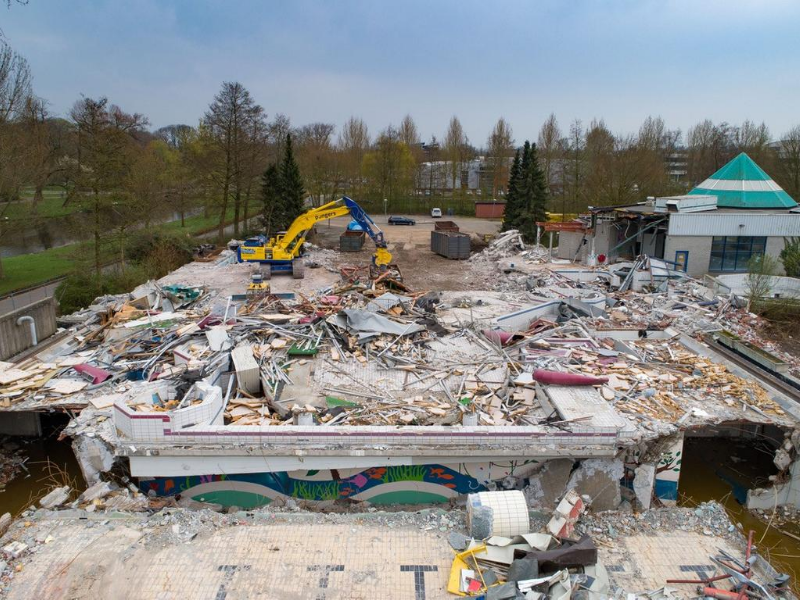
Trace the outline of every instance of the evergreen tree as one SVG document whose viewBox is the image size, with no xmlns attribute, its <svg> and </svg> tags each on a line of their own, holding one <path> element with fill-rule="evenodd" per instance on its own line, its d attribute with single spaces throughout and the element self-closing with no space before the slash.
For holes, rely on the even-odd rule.
<svg viewBox="0 0 800 600">
<path fill-rule="evenodd" d="M 271 236 L 273 232 L 273 225 L 283 221 L 283 210 L 281 190 L 281 180 L 279 171 L 277 165 L 273 163 L 266 170 L 262 176 L 262 183 L 261 196 L 262 206 L 260 220 L 267 236 Z"/>
<path fill-rule="evenodd" d="M 276 228 L 287 229 L 292 222 L 305 211 L 304 203 L 305 199 L 305 192 L 301 175 L 293 153 L 291 134 L 287 134 L 284 158 L 280 168 L 280 189 L 282 200 L 281 222 L 276 222 Z"/>
<path fill-rule="evenodd" d="M 519 215 L 519 188 L 521 169 L 521 158 L 519 149 L 516 149 L 515 156 L 511 168 L 508 187 L 506 195 L 506 199 L 502 229 L 504 231 L 517 228 L 515 223 Z"/>
<path fill-rule="evenodd" d="M 546 208 L 547 200 L 547 180 L 539 162 L 536 144 L 529 145 L 526 141 L 525 148 L 528 160 L 523 160 L 519 198 L 520 212 L 516 227 L 521 231 L 526 242 L 531 243 L 536 242 L 537 222 L 545 222 L 547 218 Z"/>
</svg>

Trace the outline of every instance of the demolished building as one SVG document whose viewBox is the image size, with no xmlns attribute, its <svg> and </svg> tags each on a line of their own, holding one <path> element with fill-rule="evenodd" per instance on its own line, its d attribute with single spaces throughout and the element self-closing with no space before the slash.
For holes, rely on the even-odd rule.
<svg viewBox="0 0 800 600">
<path fill-rule="evenodd" d="M 623 279 L 607 269 L 573 269 L 541 262 L 542 253 L 524 249 L 511 231 L 473 259 L 472 267 L 483 271 L 490 262 L 500 274 L 511 256 L 515 266 L 497 280 L 497 291 L 412 292 L 399 281 L 370 282 L 359 270 L 337 268 L 323 249 L 313 250 L 307 262 L 327 265 L 318 287 L 254 299 L 231 292 L 229 281 L 247 282 L 249 270 L 222 257 L 217 263 L 193 263 L 130 294 L 100 299 L 91 307 L 67 318 L 72 327 L 47 348 L 19 363 L 0 365 L 0 397 L 5 411 L 70 410 L 76 415 L 67 429 L 87 481 L 95 483 L 107 472 L 119 469 L 136 480 L 143 495 L 180 497 L 246 508 L 288 497 L 313 503 L 347 500 L 379 504 L 443 502 L 483 490 L 522 490 L 532 507 L 548 507 L 570 487 L 591 497 L 594 510 L 613 509 L 624 500 L 646 507 L 677 501 L 684 438 L 694 435 L 767 440 L 776 455 L 775 487 L 753 494 L 753 504 L 797 503 L 798 412 L 792 385 L 761 371 L 758 381 L 736 353 L 709 336 L 720 331 L 780 355 L 791 376 L 797 360 L 756 340 L 754 317 L 693 279 L 670 279 L 639 291 L 614 289 Z"/>
<path fill-rule="evenodd" d="M 784 238 L 800 236 L 800 214 L 797 203 L 748 156 L 742 153 L 684 196 L 650 198 L 643 202 L 630 205 L 591 208 L 590 215 L 575 222 L 573 229 L 560 234 L 557 257 L 591 264 L 632 260 L 642 255 L 664 260 L 676 270 L 698 278 L 707 274 L 746 273 L 749 259 L 766 254 L 777 257 L 784 246 Z"/>
</svg>

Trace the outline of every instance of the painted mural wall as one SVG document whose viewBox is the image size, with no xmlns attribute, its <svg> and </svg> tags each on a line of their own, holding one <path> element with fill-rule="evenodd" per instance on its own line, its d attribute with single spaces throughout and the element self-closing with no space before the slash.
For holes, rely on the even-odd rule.
<svg viewBox="0 0 800 600">
<path fill-rule="evenodd" d="M 269 472 L 246 474 L 214 474 L 205 476 L 140 478 L 140 487 L 143 493 L 153 492 L 157 495 L 189 497 L 199 501 L 249 508 L 265 505 L 280 497 L 311 501 L 329 501 L 348 498 L 378 504 L 414 504 L 446 502 L 456 496 L 494 488 L 504 489 L 526 485 L 528 479 L 543 463 L 533 460 L 443 465 L 418 465 L 375 467 L 364 470 L 309 470 L 286 472 Z"/>
</svg>

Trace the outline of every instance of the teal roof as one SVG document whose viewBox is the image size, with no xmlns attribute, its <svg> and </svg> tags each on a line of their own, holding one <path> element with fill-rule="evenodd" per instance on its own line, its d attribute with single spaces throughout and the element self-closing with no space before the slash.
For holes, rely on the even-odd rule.
<svg viewBox="0 0 800 600">
<path fill-rule="evenodd" d="M 717 206 L 721 208 L 756 209 L 790 209 L 798 205 L 778 184 L 745 153 L 741 153 L 707 179 L 690 191 L 690 195 L 712 195 L 717 197 Z"/>
</svg>

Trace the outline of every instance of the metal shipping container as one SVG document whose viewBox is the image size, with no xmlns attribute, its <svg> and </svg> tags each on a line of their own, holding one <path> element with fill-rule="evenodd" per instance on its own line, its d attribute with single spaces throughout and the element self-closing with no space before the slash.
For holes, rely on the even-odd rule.
<svg viewBox="0 0 800 600">
<path fill-rule="evenodd" d="M 364 244 L 365 238 L 365 232 L 361 231 L 355 231 L 347 230 L 340 237 L 340 251 L 345 252 L 356 252 L 360 251 Z"/>
<path fill-rule="evenodd" d="M 471 243 L 469 234 L 450 231 L 431 231 L 431 250 L 436 253 L 447 258 L 454 259 L 467 259 L 470 255 Z"/>
<path fill-rule="evenodd" d="M 455 222 L 451 221 L 436 221 L 434 229 L 436 231 L 450 231 L 459 232 L 459 226 Z"/>
</svg>

